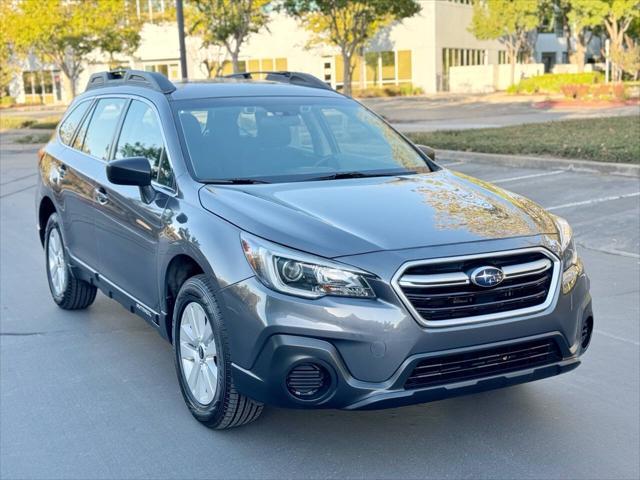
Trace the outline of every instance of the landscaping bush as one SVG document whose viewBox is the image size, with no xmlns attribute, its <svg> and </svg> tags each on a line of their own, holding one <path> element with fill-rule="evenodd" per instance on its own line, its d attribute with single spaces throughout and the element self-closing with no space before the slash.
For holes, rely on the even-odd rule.
<svg viewBox="0 0 640 480">
<path fill-rule="evenodd" d="M 627 95 L 626 94 L 625 85 L 621 83 L 617 83 L 613 84 L 597 84 L 593 85 L 577 84 L 564 85 L 560 88 L 565 97 L 574 99 L 585 100 L 617 100 L 621 101 L 626 99 Z"/>
<path fill-rule="evenodd" d="M 18 129 L 22 128 L 26 128 L 34 124 L 35 120 L 23 117 L 14 116 L 0 115 L 0 130 Z"/>
<path fill-rule="evenodd" d="M 589 85 L 581 84 L 569 84 L 561 86 L 561 90 L 565 97 L 576 99 L 584 99 L 589 93 Z"/>
<path fill-rule="evenodd" d="M 14 105 L 16 102 L 14 98 L 10 96 L 4 96 L 0 98 L 0 108 L 6 108 Z"/>
<path fill-rule="evenodd" d="M 586 73 L 568 74 L 546 74 L 523 79 L 516 85 L 511 86 L 507 91 L 510 93 L 526 94 L 539 93 L 558 93 L 562 92 L 562 87 L 569 85 L 588 85 L 601 83 L 604 79 L 602 72 L 584 72 Z"/>
<path fill-rule="evenodd" d="M 393 85 L 381 87 L 373 87 L 362 89 L 356 88 L 352 89 L 352 96 L 360 98 L 385 97 L 405 96 L 420 95 L 424 93 L 423 89 L 419 87 L 414 87 L 411 83 L 397 86 Z"/>
<path fill-rule="evenodd" d="M 60 116 L 48 116 L 40 119 L 35 123 L 30 126 L 30 128 L 37 129 L 55 129 L 60 120 Z"/>
</svg>

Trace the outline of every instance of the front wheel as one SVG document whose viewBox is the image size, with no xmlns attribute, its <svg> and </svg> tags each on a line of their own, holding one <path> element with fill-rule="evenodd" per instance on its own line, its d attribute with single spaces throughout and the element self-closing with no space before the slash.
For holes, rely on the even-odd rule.
<svg viewBox="0 0 640 480">
<path fill-rule="evenodd" d="M 92 304 L 96 297 L 97 288 L 89 283 L 74 277 L 69 267 L 62 237 L 57 212 L 49 217 L 46 228 L 45 236 L 46 267 L 49 286 L 53 299 L 60 308 L 67 310 L 85 309 Z"/>
<path fill-rule="evenodd" d="M 216 429 L 225 429 L 240 426 L 256 420 L 262 412 L 263 405 L 237 392 L 233 383 L 229 350 L 226 332 L 210 281 L 206 275 L 197 275 L 187 280 L 179 291 L 174 309 L 173 330 L 175 361 L 179 383 L 185 402 L 196 419 L 208 427 Z"/>
</svg>

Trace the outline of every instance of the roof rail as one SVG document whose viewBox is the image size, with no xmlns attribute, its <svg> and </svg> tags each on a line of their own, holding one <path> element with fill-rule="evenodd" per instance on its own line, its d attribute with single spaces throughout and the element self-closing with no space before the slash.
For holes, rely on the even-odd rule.
<svg viewBox="0 0 640 480">
<path fill-rule="evenodd" d="M 92 74 L 87 84 L 86 90 L 113 86 L 126 85 L 136 86 L 150 88 L 165 94 L 168 94 L 176 90 L 175 85 L 166 77 L 160 73 L 136 70 L 121 69 L 123 70 L 116 70 L 96 73 Z"/>
<path fill-rule="evenodd" d="M 254 75 L 265 75 L 265 80 L 283 83 L 287 83 L 314 88 L 318 88 L 328 90 L 333 90 L 331 86 L 314 76 L 307 73 L 288 71 L 253 71 L 249 72 L 243 72 L 226 75 L 221 78 L 237 78 L 252 79 Z"/>
</svg>

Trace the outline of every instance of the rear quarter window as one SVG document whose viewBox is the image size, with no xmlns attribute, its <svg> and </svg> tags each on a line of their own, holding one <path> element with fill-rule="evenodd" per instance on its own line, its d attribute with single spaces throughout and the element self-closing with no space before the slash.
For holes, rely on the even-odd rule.
<svg viewBox="0 0 640 480">
<path fill-rule="evenodd" d="M 91 103 L 91 100 L 86 100 L 75 106 L 60 125 L 59 130 L 59 135 L 62 142 L 66 145 L 70 146 L 75 132 L 84 115 L 87 111 Z"/>
</svg>

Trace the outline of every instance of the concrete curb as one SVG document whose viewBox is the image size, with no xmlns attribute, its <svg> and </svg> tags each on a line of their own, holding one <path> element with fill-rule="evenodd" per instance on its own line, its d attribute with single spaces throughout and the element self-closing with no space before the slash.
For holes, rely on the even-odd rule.
<svg viewBox="0 0 640 480">
<path fill-rule="evenodd" d="M 471 163 L 480 163 L 516 167 L 521 167 L 539 169 L 558 169 L 578 172 L 599 173 L 640 178 L 640 165 L 603 162 L 547 157 L 495 154 L 444 150 L 436 150 L 436 160 L 440 159 L 452 161 L 467 161 Z"/>
</svg>

